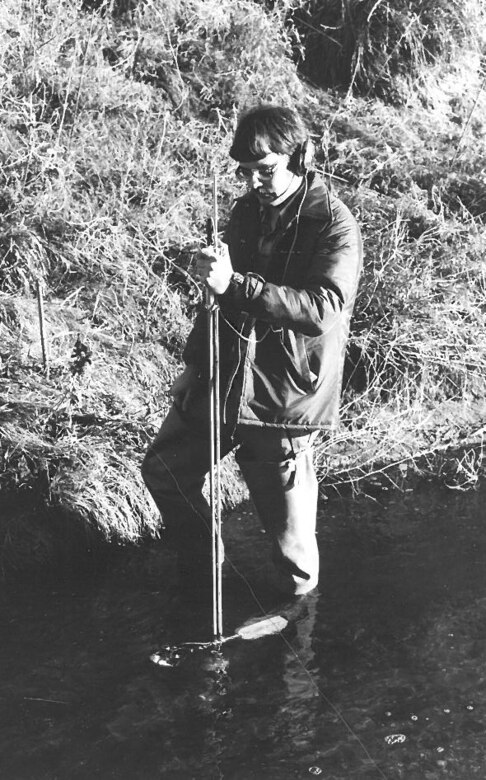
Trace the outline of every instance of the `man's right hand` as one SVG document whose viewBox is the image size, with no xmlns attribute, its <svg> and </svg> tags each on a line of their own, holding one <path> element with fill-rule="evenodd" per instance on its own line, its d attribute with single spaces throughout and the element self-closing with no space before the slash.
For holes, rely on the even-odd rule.
<svg viewBox="0 0 486 780">
<path fill-rule="evenodd" d="M 221 295 L 228 289 L 231 279 L 233 273 L 233 269 L 228 248 L 226 244 L 222 243 L 217 251 L 212 247 L 207 247 L 200 250 L 196 262 L 196 270 L 198 277 L 214 294 Z"/>
<path fill-rule="evenodd" d="M 198 375 L 198 371 L 196 367 L 192 365 L 188 365 L 181 374 L 177 377 L 171 386 L 170 391 L 175 403 L 183 412 L 187 410 L 191 400 L 195 394 L 200 392 L 201 388 L 201 383 Z"/>
</svg>

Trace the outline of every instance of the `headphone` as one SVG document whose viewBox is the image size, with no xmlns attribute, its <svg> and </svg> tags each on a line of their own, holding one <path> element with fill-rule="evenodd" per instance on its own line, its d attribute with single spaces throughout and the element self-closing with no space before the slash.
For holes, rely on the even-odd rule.
<svg viewBox="0 0 486 780">
<path fill-rule="evenodd" d="M 300 176 L 305 174 L 309 169 L 312 163 L 314 156 L 314 145 L 310 137 L 307 137 L 302 143 L 298 144 L 295 150 L 290 157 L 288 168 L 295 174 Z"/>
</svg>

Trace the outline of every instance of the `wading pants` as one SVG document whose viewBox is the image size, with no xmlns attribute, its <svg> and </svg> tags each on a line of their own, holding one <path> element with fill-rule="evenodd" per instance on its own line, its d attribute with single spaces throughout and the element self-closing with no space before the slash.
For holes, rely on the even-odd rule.
<svg viewBox="0 0 486 780">
<path fill-rule="evenodd" d="M 318 582 L 319 560 L 315 531 L 317 500 L 317 480 L 313 466 L 312 445 L 315 434 L 295 435 L 279 429 L 242 425 L 231 431 L 221 423 L 221 458 L 236 448 L 235 456 L 244 477 L 260 520 L 271 542 L 275 567 L 275 583 L 282 592 L 300 595 L 313 589 Z M 177 551 L 180 574 L 207 573 L 211 567 L 211 509 L 202 492 L 205 479 L 210 467 L 209 444 L 209 429 L 206 415 L 201 407 L 199 415 L 183 416 L 173 406 L 147 452 L 142 467 L 143 478 L 162 515 L 168 542 Z"/>
</svg>

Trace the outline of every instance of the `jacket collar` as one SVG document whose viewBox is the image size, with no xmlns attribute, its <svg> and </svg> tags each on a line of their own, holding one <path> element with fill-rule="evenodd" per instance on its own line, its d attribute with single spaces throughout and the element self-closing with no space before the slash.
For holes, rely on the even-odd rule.
<svg viewBox="0 0 486 780">
<path fill-rule="evenodd" d="M 316 172 L 312 171 L 307 174 L 307 191 L 301 211 L 300 216 L 327 221 L 331 218 L 331 214 L 330 195 L 329 190 L 324 181 Z"/>
</svg>

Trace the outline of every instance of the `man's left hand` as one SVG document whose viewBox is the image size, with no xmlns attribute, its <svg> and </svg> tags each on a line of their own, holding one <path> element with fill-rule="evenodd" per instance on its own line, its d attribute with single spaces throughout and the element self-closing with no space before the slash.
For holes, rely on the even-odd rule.
<svg viewBox="0 0 486 780">
<path fill-rule="evenodd" d="M 221 295 L 227 290 L 233 273 L 233 269 L 228 249 L 226 244 L 221 244 L 221 248 L 216 251 L 213 247 L 208 247 L 201 249 L 197 258 L 196 267 L 196 271 L 199 278 L 214 294 Z"/>
</svg>

